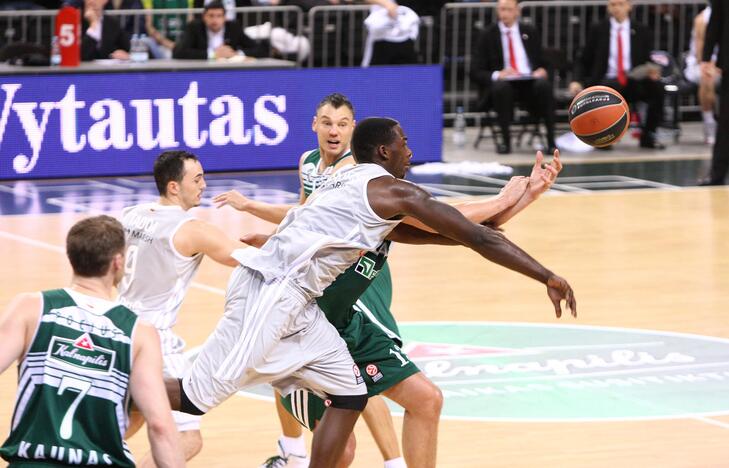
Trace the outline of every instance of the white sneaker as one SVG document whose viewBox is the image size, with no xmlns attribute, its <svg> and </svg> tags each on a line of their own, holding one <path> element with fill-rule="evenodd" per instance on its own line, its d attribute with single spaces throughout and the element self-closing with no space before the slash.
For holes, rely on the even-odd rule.
<svg viewBox="0 0 729 468">
<path fill-rule="evenodd" d="M 715 122 L 704 122 L 704 140 L 706 144 L 711 145 L 715 144 L 716 137 L 717 123 Z"/>
<path fill-rule="evenodd" d="M 285 454 L 280 441 L 278 441 L 278 455 L 269 458 L 258 468 L 282 468 L 286 467 L 295 468 L 308 468 L 310 460 L 308 456 L 304 455 L 289 454 Z"/>
</svg>

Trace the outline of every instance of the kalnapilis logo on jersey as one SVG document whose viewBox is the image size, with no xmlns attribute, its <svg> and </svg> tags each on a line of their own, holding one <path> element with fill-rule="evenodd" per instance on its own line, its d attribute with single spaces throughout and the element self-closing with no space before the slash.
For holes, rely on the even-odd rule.
<svg viewBox="0 0 729 468">
<path fill-rule="evenodd" d="M 453 419 L 508 421 L 584 421 L 653 419 L 708 416 L 729 413 L 729 340 L 706 336 L 648 330 L 545 324 L 466 322 L 400 323 L 406 354 L 442 390 L 444 397 L 443 417 Z M 260 397 L 270 395 L 271 389 L 260 386 L 245 391 L 246 396 Z M 394 413 L 402 410 L 392 405 Z"/>
<path fill-rule="evenodd" d="M 115 358 L 115 351 L 100 347 L 95 345 L 90 335 L 87 332 L 75 340 L 67 339 L 54 336 L 48 351 L 48 358 L 52 360 L 82 368 L 88 371 L 106 373 L 110 371 L 113 366 Z"/>
</svg>

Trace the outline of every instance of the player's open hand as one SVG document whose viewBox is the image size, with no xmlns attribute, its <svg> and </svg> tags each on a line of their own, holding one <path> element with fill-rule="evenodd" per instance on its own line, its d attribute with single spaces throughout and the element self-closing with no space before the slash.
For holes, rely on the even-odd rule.
<svg viewBox="0 0 729 468">
<path fill-rule="evenodd" d="M 572 288 L 565 279 L 553 274 L 547 281 L 547 289 L 548 295 L 554 306 L 557 318 L 561 318 L 562 312 L 561 301 L 565 300 L 567 308 L 570 310 L 573 317 L 577 317 L 577 311 L 576 302 Z"/>
<path fill-rule="evenodd" d="M 548 164 L 544 164 L 544 157 L 542 152 L 538 151 L 536 155 L 536 160 L 529 178 L 529 192 L 535 199 L 543 193 L 549 190 L 552 186 L 563 167 L 559 155 L 559 150 L 555 150 L 552 161 Z"/>
<path fill-rule="evenodd" d="M 218 195 L 213 198 L 213 202 L 217 208 L 227 205 L 232 207 L 237 210 L 242 211 L 246 211 L 246 205 L 250 200 L 235 190 L 231 190 Z"/>
</svg>

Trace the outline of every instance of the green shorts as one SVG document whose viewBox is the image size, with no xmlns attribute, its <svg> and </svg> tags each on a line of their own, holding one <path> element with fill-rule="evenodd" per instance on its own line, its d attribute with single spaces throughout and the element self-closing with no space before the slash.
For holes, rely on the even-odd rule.
<svg viewBox="0 0 729 468">
<path fill-rule="evenodd" d="M 344 330 L 340 330 L 340 334 L 347 344 L 349 350 L 363 377 L 368 390 L 368 396 L 378 395 L 420 371 L 417 366 L 410 361 L 397 344 L 380 326 L 370 321 L 363 313 L 358 311 L 354 314 L 350 323 Z M 313 394 L 305 390 L 297 390 L 288 395 L 281 397 L 282 404 L 301 424 L 311 430 L 315 427 L 316 421 L 320 420 L 327 406 L 325 401 Z"/>
</svg>

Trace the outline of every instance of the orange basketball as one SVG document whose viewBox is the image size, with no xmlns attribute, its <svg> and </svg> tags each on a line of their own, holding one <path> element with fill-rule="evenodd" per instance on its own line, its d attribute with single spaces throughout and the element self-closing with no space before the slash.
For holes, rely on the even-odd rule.
<svg viewBox="0 0 729 468">
<path fill-rule="evenodd" d="M 629 126 L 629 108 L 623 96 L 612 88 L 604 86 L 594 86 L 585 89 L 574 97 L 569 107 L 568 114 L 570 126 L 573 132 L 580 140 L 594 147 L 604 147 L 616 143 L 625 133 Z"/>
</svg>

